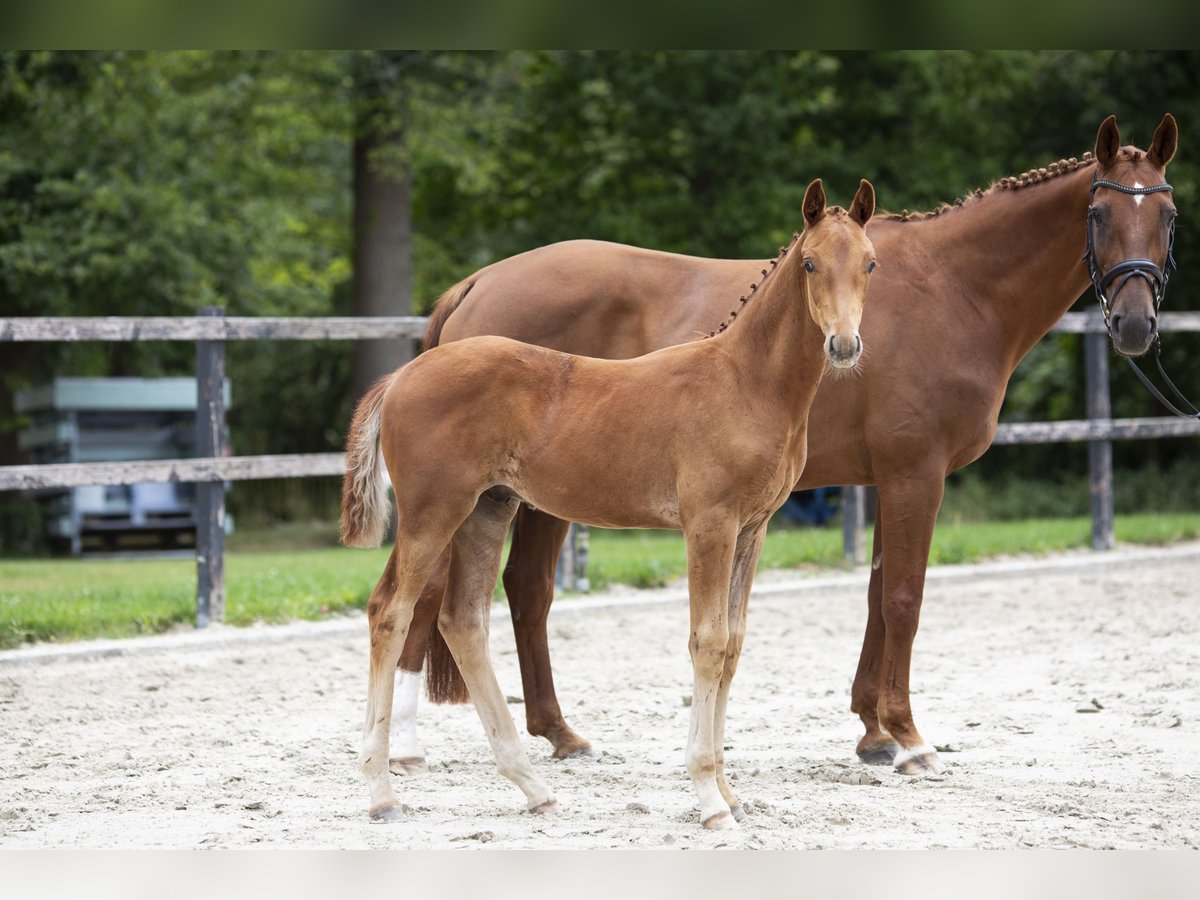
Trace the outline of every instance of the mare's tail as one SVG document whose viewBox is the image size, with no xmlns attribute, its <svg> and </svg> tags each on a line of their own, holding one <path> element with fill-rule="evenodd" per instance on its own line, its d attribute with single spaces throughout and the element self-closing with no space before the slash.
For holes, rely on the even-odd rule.
<svg viewBox="0 0 1200 900">
<path fill-rule="evenodd" d="M 427 696 L 432 703 L 465 703 L 470 701 L 469 692 L 451 652 L 440 632 L 436 615 L 432 617 L 427 639 L 425 664 Z M 447 320 L 459 306 L 475 284 L 477 273 L 451 287 L 438 298 L 431 313 L 423 339 L 423 350 L 430 350 L 440 343 L 442 329 Z"/>
<path fill-rule="evenodd" d="M 427 351 L 439 345 L 442 330 L 447 320 L 459 306 L 474 286 L 478 272 L 454 285 L 437 298 L 432 309 L 423 338 L 422 350 Z"/>
<path fill-rule="evenodd" d="M 377 381 L 360 400 L 353 416 L 346 444 L 346 470 L 343 482 L 341 524 L 341 540 L 345 545 L 353 547 L 378 547 L 386 532 L 389 507 L 386 478 L 380 464 L 380 426 L 382 402 L 394 372 Z"/>
</svg>

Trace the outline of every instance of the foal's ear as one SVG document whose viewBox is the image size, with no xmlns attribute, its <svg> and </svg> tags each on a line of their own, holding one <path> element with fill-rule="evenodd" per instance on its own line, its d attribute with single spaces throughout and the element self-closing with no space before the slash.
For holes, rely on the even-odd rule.
<svg viewBox="0 0 1200 900">
<path fill-rule="evenodd" d="M 1150 162 L 1158 168 L 1165 169 L 1175 154 L 1178 141 L 1178 130 L 1175 118 L 1168 112 L 1164 117 L 1156 130 L 1147 155 Z"/>
<path fill-rule="evenodd" d="M 875 208 L 875 192 L 871 183 L 863 178 L 849 209 L 849 214 L 852 220 L 856 221 L 861 226 L 865 226 L 872 216 Z"/>
<path fill-rule="evenodd" d="M 1110 115 L 1101 124 L 1098 131 L 1095 148 L 1095 155 L 1101 167 L 1107 167 L 1115 158 L 1120 146 L 1120 136 L 1115 115 Z"/>
<path fill-rule="evenodd" d="M 815 225 L 825 210 L 826 202 L 826 196 L 821 179 L 819 178 L 812 181 L 806 191 L 803 202 L 803 212 L 805 220 L 808 226 Z"/>
</svg>

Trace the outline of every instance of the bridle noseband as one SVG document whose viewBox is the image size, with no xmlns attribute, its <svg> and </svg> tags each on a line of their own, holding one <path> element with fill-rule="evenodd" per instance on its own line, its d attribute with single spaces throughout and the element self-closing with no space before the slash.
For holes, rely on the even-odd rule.
<svg viewBox="0 0 1200 900">
<path fill-rule="evenodd" d="M 1106 188 L 1137 196 L 1166 191 L 1172 193 L 1173 187 L 1166 182 L 1144 187 L 1127 185 L 1099 178 L 1097 170 L 1092 178 L 1087 220 L 1086 247 L 1083 259 L 1086 265 L 1111 338 L 1111 304 L 1132 277 L 1144 277 L 1150 285 L 1154 299 L 1154 310 L 1157 318 L 1170 275 L 1176 266 L 1173 251 L 1175 236 L 1175 219 L 1170 222 L 1165 268 L 1151 260 L 1142 258 L 1125 259 L 1101 273 L 1094 249 L 1093 222 L 1094 199 L 1097 189 Z M 1156 331 L 1152 343 L 1158 370 L 1166 383 L 1189 412 L 1182 411 L 1164 397 L 1145 375 L 1132 358 L 1125 358 L 1143 384 L 1168 410 L 1183 418 L 1200 418 L 1200 412 L 1182 394 L 1166 374 L 1161 363 L 1161 335 Z M 1115 281 L 1117 285 L 1110 299 L 1108 292 Z"/>
</svg>

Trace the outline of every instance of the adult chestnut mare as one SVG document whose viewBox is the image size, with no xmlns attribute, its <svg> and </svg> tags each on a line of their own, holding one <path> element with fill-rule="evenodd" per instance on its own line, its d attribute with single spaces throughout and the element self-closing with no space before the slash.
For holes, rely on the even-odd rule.
<svg viewBox="0 0 1200 900">
<path fill-rule="evenodd" d="M 390 513 L 379 455 L 390 473 L 398 510 L 394 549 L 368 605 L 371 663 L 362 763 L 370 789 L 372 819 L 388 820 L 402 817 L 389 774 L 389 733 L 395 672 L 416 603 L 448 544 L 452 561 L 438 625 L 462 672 L 501 772 L 521 788 L 532 812 L 556 812 L 556 801 L 529 763 L 491 665 L 487 639 L 492 595 L 509 525 L 524 500 L 555 516 L 602 526 L 682 529 L 687 550 L 694 687 L 685 764 L 700 797 L 700 820 L 709 829 L 731 828 L 744 813 L 724 776 L 725 705 L 744 639 L 747 601 L 769 518 L 782 505 L 805 466 L 809 409 L 826 368 L 852 368 L 862 352 L 859 325 L 875 254 L 863 228 L 874 210 L 874 191 L 863 180 L 849 210 L 827 206 L 820 180 L 810 183 L 803 200 L 804 230 L 770 265 L 750 302 L 736 303 L 716 335 L 629 360 L 590 359 L 497 337 L 480 337 L 435 348 L 376 384 L 359 403 L 348 438 L 342 509 L 342 541 L 351 546 L 378 546 Z"/>
<path fill-rule="evenodd" d="M 825 380 L 812 409 L 808 464 L 795 487 L 875 483 L 878 493 L 867 623 L 850 705 L 866 729 L 856 749 L 860 758 L 911 774 L 941 770 L 941 762 L 914 725 L 909 698 L 910 664 L 932 534 L 947 474 L 979 458 L 993 439 L 1006 385 L 1017 364 L 1091 283 L 1083 259 L 1090 224 L 1100 277 L 1131 257 L 1152 260 L 1164 270 L 1175 211 L 1168 189 L 1142 194 L 1099 184 L 1101 180 L 1130 190 L 1161 185 L 1177 144 L 1177 123 L 1167 114 L 1146 151 L 1122 145 L 1114 116 L 1103 121 L 1094 152 L 1001 180 L 974 196 L 924 215 L 875 217 L 868 230 L 881 263 L 861 327 L 869 359 L 859 378 Z M 479 334 L 499 334 L 592 357 L 631 357 L 689 339 L 728 311 L 727 301 L 759 277 L 763 261 L 699 259 L 598 242 L 576 241 L 541 248 L 488 266 L 447 291 L 437 304 L 425 338 L 428 347 Z M 564 722 L 554 691 L 545 632 L 556 561 L 567 525 L 525 506 L 518 515 L 504 580 L 520 659 L 529 732 L 549 738 L 556 758 L 587 750 L 589 744 Z M 416 682 L 425 654 L 423 631 L 432 635 L 428 677 L 432 699 L 463 699 L 432 626 L 443 585 L 435 578 L 422 598 L 397 676 L 408 700 L 397 705 L 395 726 L 407 770 L 419 768 L 423 753 L 415 734 Z M 1110 285 L 1111 334 L 1116 351 L 1132 357 L 1146 352 L 1156 332 L 1155 283 L 1142 271 Z"/>
</svg>

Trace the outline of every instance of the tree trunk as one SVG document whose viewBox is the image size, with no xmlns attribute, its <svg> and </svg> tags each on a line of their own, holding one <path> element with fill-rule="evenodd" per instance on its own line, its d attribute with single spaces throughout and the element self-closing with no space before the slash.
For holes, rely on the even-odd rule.
<svg viewBox="0 0 1200 900">
<path fill-rule="evenodd" d="M 391 316 L 410 315 L 412 310 L 412 238 L 410 169 L 404 154 L 404 136 L 400 128 L 384 131 L 368 126 L 355 138 L 353 158 L 354 225 L 353 278 L 353 311 L 356 316 Z M 403 339 L 361 341 L 356 344 L 353 372 L 353 386 L 356 398 L 362 396 L 375 380 L 409 361 L 413 355 L 413 340 Z M 387 165 L 377 165 L 373 159 L 376 150 L 383 150 L 388 157 Z"/>
</svg>

